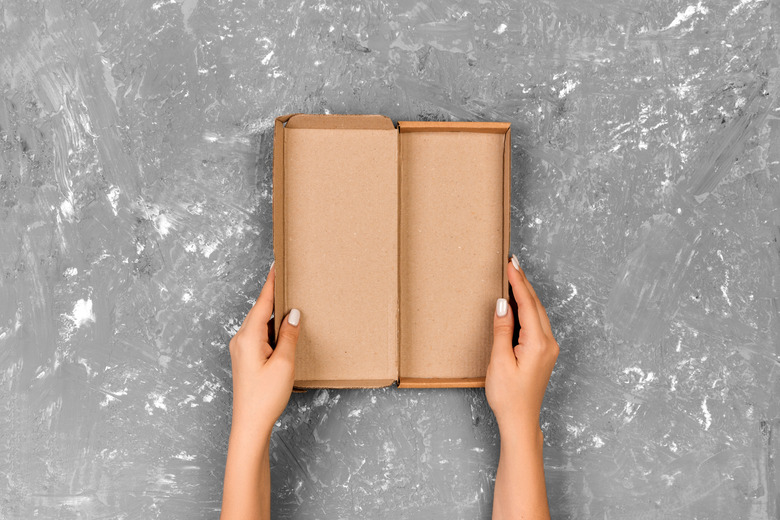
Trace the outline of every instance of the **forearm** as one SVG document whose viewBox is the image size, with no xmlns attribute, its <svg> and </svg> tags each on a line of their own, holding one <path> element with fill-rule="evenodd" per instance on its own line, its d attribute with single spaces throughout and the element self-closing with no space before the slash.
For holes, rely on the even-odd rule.
<svg viewBox="0 0 780 520">
<path fill-rule="evenodd" d="M 257 436 L 249 435 L 233 431 L 230 436 L 224 482 L 221 520 L 270 519 L 270 466 L 269 455 L 270 433 Z"/>
<path fill-rule="evenodd" d="M 500 427 L 500 454 L 494 492 L 493 520 L 512 519 L 550 519 L 545 484 L 543 458 L 543 436 L 537 421 L 525 424 Z"/>
</svg>

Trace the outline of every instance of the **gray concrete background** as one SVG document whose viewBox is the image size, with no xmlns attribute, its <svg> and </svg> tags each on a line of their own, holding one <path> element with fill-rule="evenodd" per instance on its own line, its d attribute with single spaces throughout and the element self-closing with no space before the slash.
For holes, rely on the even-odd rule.
<svg viewBox="0 0 780 520">
<path fill-rule="evenodd" d="M 254 300 L 272 260 L 271 183 L 272 118 L 288 112 L 381 113 L 396 119 L 502 120 L 513 123 L 512 244 L 548 309 L 562 350 L 543 408 L 546 474 L 554 519 L 774 519 L 780 515 L 777 459 L 780 435 L 780 246 L 778 4 L 774 1 L 419 1 L 383 2 L 51 1 L 0 0 L 0 519 L 86 519 L 215 518 L 218 514 L 230 418 L 231 382 L 227 342 Z M 496 427 L 482 390 L 406 391 L 317 391 L 293 397 L 272 438 L 273 509 L 277 518 L 488 519 L 499 444 Z"/>
</svg>

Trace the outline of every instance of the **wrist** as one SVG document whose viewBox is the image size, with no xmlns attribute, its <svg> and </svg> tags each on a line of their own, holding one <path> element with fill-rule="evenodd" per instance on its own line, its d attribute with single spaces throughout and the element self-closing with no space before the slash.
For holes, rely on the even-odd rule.
<svg viewBox="0 0 780 520">
<path fill-rule="evenodd" d="M 500 430 L 500 450 L 501 456 L 512 456 L 512 454 L 529 453 L 541 453 L 543 449 L 544 443 L 543 433 L 539 427 L 529 427 L 525 429 L 514 429 Z"/>
<path fill-rule="evenodd" d="M 542 435 L 541 429 L 538 416 L 534 417 L 527 417 L 520 416 L 516 417 L 509 417 L 497 419 L 500 434 L 502 438 L 507 437 L 514 438 L 519 437 L 529 438 L 528 437 L 534 438 Z"/>
<path fill-rule="evenodd" d="M 273 417 L 264 409 L 258 409 L 257 407 L 245 406 L 243 401 L 234 400 L 231 425 L 231 432 L 236 432 L 248 436 L 257 438 L 264 437 L 270 437 L 274 425 L 276 421 L 277 417 Z"/>
<path fill-rule="evenodd" d="M 253 447 L 262 448 L 268 446 L 273 428 L 273 423 L 265 422 L 252 424 L 234 420 L 231 426 L 230 437 L 230 441 L 246 447 Z"/>
</svg>

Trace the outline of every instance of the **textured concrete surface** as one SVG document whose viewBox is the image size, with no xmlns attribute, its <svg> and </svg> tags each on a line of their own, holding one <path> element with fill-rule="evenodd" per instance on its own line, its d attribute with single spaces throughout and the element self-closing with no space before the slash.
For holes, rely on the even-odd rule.
<svg viewBox="0 0 780 520">
<path fill-rule="evenodd" d="M 271 260 L 271 124 L 273 116 L 295 111 L 385 114 L 395 119 L 507 120 L 514 127 L 512 243 L 548 308 L 562 351 L 543 410 L 546 470 L 553 517 L 563 519 L 775 519 L 780 515 L 777 453 L 780 445 L 780 123 L 778 107 L 778 4 L 774 1 L 527 1 L 276 2 L 0 0 L 0 518 L 211 519 L 218 515 L 231 405 L 228 340 L 255 299 Z M 382 391 L 318 391 L 294 396 L 272 439 L 273 509 L 277 518 L 488 519 L 498 447 L 497 431 L 482 390 Z"/>
</svg>

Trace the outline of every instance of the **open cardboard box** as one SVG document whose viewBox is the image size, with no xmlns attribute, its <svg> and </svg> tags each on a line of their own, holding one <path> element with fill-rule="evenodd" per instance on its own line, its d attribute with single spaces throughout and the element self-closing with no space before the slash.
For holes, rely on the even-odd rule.
<svg viewBox="0 0 780 520">
<path fill-rule="evenodd" d="M 509 296 L 505 265 L 509 253 L 511 153 L 510 123 L 438 122 L 399 122 L 397 129 L 389 118 L 378 115 L 320 115 L 294 114 L 275 119 L 273 178 L 273 222 L 276 275 L 275 315 L 282 318 L 292 308 L 301 309 L 302 321 L 296 355 L 295 388 L 383 387 L 398 381 L 400 387 L 481 387 L 484 381 L 492 343 L 492 323 L 496 298 Z M 276 319 L 276 334 L 282 320 Z"/>
</svg>

